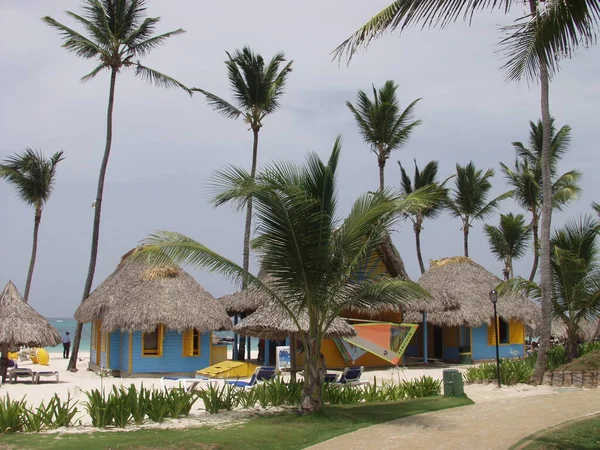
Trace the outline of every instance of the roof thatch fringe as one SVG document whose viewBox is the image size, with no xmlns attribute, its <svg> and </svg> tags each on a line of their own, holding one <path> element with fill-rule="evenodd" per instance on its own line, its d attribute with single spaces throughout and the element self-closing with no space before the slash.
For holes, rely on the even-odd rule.
<svg viewBox="0 0 600 450">
<path fill-rule="evenodd" d="M 0 295 L 0 342 L 13 346 L 26 345 L 32 347 L 38 347 L 59 345 L 62 341 L 61 337 L 57 330 L 42 316 L 33 309 L 29 304 L 24 301 L 13 282 L 9 281 Z"/>
<path fill-rule="evenodd" d="M 466 326 L 477 327 L 490 322 L 493 315 L 493 307 L 489 297 L 489 292 L 501 283 L 501 279 L 497 277 L 469 258 L 461 256 L 431 261 L 431 267 L 421 276 L 418 283 L 431 294 L 428 311 L 427 319 L 430 323 L 441 326 Z M 534 324 L 539 316 L 539 309 L 532 301 L 518 294 L 506 294 L 498 299 L 497 308 L 499 316 L 507 320 L 518 320 L 528 324 Z M 404 321 L 418 323 L 422 320 L 420 307 L 412 306 L 405 311 Z"/>
<path fill-rule="evenodd" d="M 287 312 L 280 307 L 272 305 L 259 307 L 257 311 L 251 314 L 234 327 L 234 332 L 244 335 L 261 338 L 274 339 L 285 339 L 292 333 L 299 333 L 298 328 Z M 357 335 L 355 329 L 341 318 L 336 318 L 326 332 L 326 337 L 330 338 L 335 337 L 348 337 Z M 304 313 L 298 313 L 298 321 L 303 331 L 308 331 L 309 325 L 308 316 Z"/>
<path fill-rule="evenodd" d="M 588 320 L 583 320 L 579 326 L 580 328 L 579 337 L 582 341 L 587 342 L 593 341 L 600 336 L 600 320 L 596 320 L 592 321 Z M 554 318 L 551 323 L 551 335 L 555 338 L 561 340 L 566 340 L 568 337 L 566 324 L 561 318 Z M 531 336 L 539 336 L 539 321 L 532 325 L 527 327 L 526 332 Z"/>
<path fill-rule="evenodd" d="M 162 324 L 169 329 L 181 331 L 196 327 L 200 332 L 231 329 L 232 325 L 222 306 L 187 273 L 176 265 L 153 266 L 145 257 L 130 257 L 141 248 L 139 247 L 125 254 L 114 272 L 96 288 L 84 302 L 80 305 L 75 313 L 75 318 L 81 322 L 89 322 L 95 319 L 102 319 L 102 330 L 109 332 L 119 329 L 126 332 L 139 331 L 149 332 L 153 330 L 157 324 Z"/>
</svg>

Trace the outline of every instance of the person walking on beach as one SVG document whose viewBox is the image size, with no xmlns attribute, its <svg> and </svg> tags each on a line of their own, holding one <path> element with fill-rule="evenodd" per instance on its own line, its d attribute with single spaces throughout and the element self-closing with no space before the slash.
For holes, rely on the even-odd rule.
<svg viewBox="0 0 600 450">
<path fill-rule="evenodd" d="M 64 337 L 63 338 L 63 358 L 68 359 L 69 357 L 70 348 L 71 342 L 70 338 L 70 334 L 67 330 Z"/>
</svg>

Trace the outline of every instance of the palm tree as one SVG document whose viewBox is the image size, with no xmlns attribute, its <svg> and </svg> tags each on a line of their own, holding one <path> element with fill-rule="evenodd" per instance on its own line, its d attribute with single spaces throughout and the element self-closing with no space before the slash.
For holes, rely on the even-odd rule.
<svg viewBox="0 0 600 450">
<path fill-rule="evenodd" d="M 342 309 L 407 304 L 409 298 L 425 297 L 426 293 L 415 283 L 398 279 L 387 278 L 358 281 L 354 275 L 364 259 L 380 246 L 394 217 L 405 208 L 420 204 L 419 192 L 403 198 L 393 198 L 386 192 L 367 193 L 356 200 L 347 218 L 338 218 L 336 173 L 340 152 L 339 137 L 327 162 L 322 162 L 316 154 L 310 154 L 306 164 L 300 167 L 284 163 L 273 163 L 257 174 L 255 180 L 243 169 L 235 168 L 218 173 L 217 178 L 223 181 L 223 190 L 218 197 L 223 201 L 246 198 L 250 193 L 255 201 L 257 224 L 257 235 L 252 244 L 261 254 L 261 269 L 271 281 L 267 285 L 237 264 L 215 253 L 203 245 L 177 233 L 159 232 L 148 239 L 145 252 L 154 262 L 171 261 L 219 272 L 262 291 L 270 301 L 284 310 L 295 324 L 306 354 L 303 398 L 300 407 L 304 411 L 320 410 L 322 406 L 322 389 L 325 370 L 321 347 L 325 332 Z M 301 326 L 299 317 L 305 317 L 307 325 Z"/>
<path fill-rule="evenodd" d="M 420 236 L 423 229 L 423 223 L 424 219 L 432 219 L 437 217 L 445 207 L 447 202 L 447 190 L 443 187 L 447 181 L 446 180 L 440 184 L 437 179 L 438 165 L 438 161 L 431 161 L 420 171 L 415 160 L 415 171 L 413 180 L 408 176 L 399 160 L 398 162 L 401 172 L 401 192 L 404 196 L 410 194 L 417 190 L 427 187 L 432 187 L 437 194 L 433 204 L 404 214 L 404 217 L 408 219 L 412 222 L 415 235 L 416 250 L 421 274 L 426 273 L 421 250 L 421 243 Z"/>
<path fill-rule="evenodd" d="M 531 213 L 531 220 L 530 225 L 533 235 L 534 259 L 529 281 L 533 281 L 538 268 L 539 258 L 539 225 L 543 202 L 542 189 L 542 166 L 541 162 L 543 133 L 543 123 L 539 120 L 538 123 L 530 122 L 530 131 L 529 148 L 520 142 L 512 142 L 517 156 L 514 169 L 501 162 L 501 167 L 506 179 L 511 186 L 514 198 L 523 208 Z M 570 127 L 566 124 L 557 133 L 552 118 L 551 137 L 551 176 L 552 206 L 553 210 L 560 210 L 578 196 L 580 189 L 578 182 L 581 176 L 579 171 L 569 171 L 558 177 L 556 175 L 557 162 L 566 154 L 570 140 Z"/>
<path fill-rule="evenodd" d="M 489 179 L 493 177 L 494 173 L 493 169 L 489 169 L 484 173 L 475 167 L 472 161 L 465 166 L 456 165 L 456 171 L 455 186 L 452 190 L 447 204 L 452 216 L 461 218 L 462 224 L 464 251 L 464 256 L 469 257 L 469 252 L 468 241 L 470 228 L 475 220 L 482 220 L 490 216 L 498 206 L 500 201 L 511 196 L 510 192 L 505 193 L 495 198 L 488 202 L 487 200 L 491 185 Z"/>
<path fill-rule="evenodd" d="M 264 118 L 277 110 L 288 77 L 292 69 L 293 61 L 288 62 L 280 71 L 280 66 L 286 62 L 284 53 L 277 53 L 265 66 L 265 61 L 260 54 L 255 54 L 249 47 L 244 47 L 241 51 L 236 50 L 233 55 L 227 52 L 228 59 L 225 63 L 227 67 L 230 86 L 234 94 L 235 105 L 207 91 L 196 88 L 191 89 L 205 94 L 208 102 L 214 109 L 227 118 L 236 119 L 242 115 L 244 124 L 248 125 L 253 133 L 253 140 L 251 173 L 251 179 L 255 178 L 257 163 L 259 133 L 263 125 Z M 243 268 L 248 272 L 250 259 L 250 241 L 252 214 L 252 196 L 242 200 L 242 206 L 246 205 L 246 212 L 243 249 Z M 245 348 L 245 339 L 239 339 L 238 359 L 244 360 Z M 246 289 L 247 285 L 243 285 L 241 289 Z"/>
<path fill-rule="evenodd" d="M 542 300 L 542 321 L 540 346 L 533 379 L 536 383 L 541 383 L 546 364 L 547 351 L 550 347 L 551 321 L 551 287 L 550 236 L 552 207 L 551 202 L 550 172 L 551 122 L 549 99 L 549 88 L 550 76 L 558 72 L 558 63 L 562 58 L 569 57 L 580 45 L 587 46 L 596 43 L 598 30 L 600 26 L 600 3 L 596 0 L 528 0 L 530 13 L 512 25 L 503 29 L 506 36 L 501 42 L 508 60 L 504 67 L 510 80 L 519 80 L 525 77 L 540 82 L 542 121 L 544 125 L 542 152 L 542 169 L 543 197 L 548 200 L 543 202 L 540 245 Z M 445 27 L 460 18 L 471 20 L 475 12 L 485 9 L 504 9 L 507 14 L 515 0 L 481 1 L 460 0 L 454 1 L 424 0 L 395 0 L 392 4 L 377 14 L 334 51 L 340 59 L 346 51 L 350 58 L 359 47 L 364 46 L 387 30 L 403 29 L 414 24 Z"/>
<path fill-rule="evenodd" d="M 421 120 L 413 120 L 415 105 L 422 99 L 416 99 L 403 110 L 400 106 L 396 93 L 398 86 L 393 80 L 389 80 L 377 91 L 373 84 L 373 100 L 370 99 L 366 93 L 360 90 L 357 96 L 356 107 L 349 102 L 345 103 L 353 114 L 357 123 L 360 133 L 363 139 L 377 156 L 379 171 L 380 190 L 384 189 L 385 184 L 384 177 L 384 169 L 392 151 L 400 148 L 405 145 L 415 127 L 421 124 Z"/>
<path fill-rule="evenodd" d="M 552 313 L 555 318 L 564 322 L 567 329 L 567 338 L 566 351 L 567 361 L 571 361 L 577 354 L 580 324 L 586 320 L 597 320 L 600 316 L 600 267 L 598 263 L 598 251 L 596 243 L 600 224 L 596 219 L 586 215 L 576 220 L 569 221 L 562 229 L 555 231 L 552 237 Z M 509 289 L 515 291 L 524 291 L 536 299 L 541 298 L 541 290 L 539 284 L 518 278 L 509 281 L 503 289 Z"/>
<path fill-rule="evenodd" d="M 89 296 L 93 282 L 97 257 L 104 183 L 112 143 L 113 125 L 113 110 L 117 75 L 125 69 L 135 68 L 135 75 L 159 87 L 169 88 L 174 87 L 183 89 L 191 95 L 189 89 L 175 79 L 141 64 L 136 58 L 144 57 L 171 37 L 183 33 L 181 29 L 153 36 L 159 18 L 146 17 L 145 0 L 83 0 L 82 15 L 67 11 L 69 16 L 84 27 L 88 35 L 82 34 L 48 16 L 41 19 L 48 25 L 58 30 L 63 40 L 63 47 L 78 56 L 87 59 L 95 59 L 99 63 L 96 68 L 82 78 L 83 82 L 89 81 L 105 70 L 110 71 L 110 81 L 106 125 L 106 137 L 104 153 L 99 173 L 96 197 L 89 268 L 82 296 L 82 302 Z M 68 368 L 75 372 L 81 335 L 82 326 L 79 322 L 76 329 L 71 356 Z"/>
<path fill-rule="evenodd" d="M 514 215 L 510 213 L 508 214 L 501 214 L 499 226 L 493 226 L 488 224 L 484 225 L 484 230 L 487 235 L 491 251 L 500 261 L 504 262 L 503 276 L 505 280 L 514 278 L 513 265 L 513 261 L 522 257 L 526 252 L 531 235 L 531 230 L 529 226 L 525 224 L 525 220 L 523 214 Z"/>
<path fill-rule="evenodd" d="M 43 209 L 52 194 L 56 173 L 56 166 L 64 159 L 62 151 L 56 152 L 47 160 L 41 152 L 27 148 L 24 152 L 7 158 L 0 166 L 0 178 L 4 178 L 7 182 L 15 186 L 21 199 L 27 204 L 33 206 L 35 210 L 34 221 L 33 241 L 32 250 L 23 300 L 28 301 L 37 252 L 38 240 L 38 233 Z"/>
</svg>

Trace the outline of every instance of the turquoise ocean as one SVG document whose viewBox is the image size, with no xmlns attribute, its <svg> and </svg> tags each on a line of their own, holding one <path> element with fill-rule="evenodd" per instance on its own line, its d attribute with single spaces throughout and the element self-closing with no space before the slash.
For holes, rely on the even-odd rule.
<svg viewBox="0 0 600 450">
<path fill-rule="evenodd" d="M 72 318 L 47 318 L 51 325 L 55 327 L 63 337 L 66 331 L 70 332 L 71 341 L 73 341 L 77 324 L 76 320 Z M 83 327 L 80 345 L 80 351 L 90 351 L 91 335 L 91 323 L 86 323 Z M 227 331 L 223 331 L 221 332 L 215 332 L 214 335 L 224 338 L 233 337 L 233 332 Z M 63 350 L 62 345 L 51 347 L 46 347 L 47 350 L 52 353 L 62 353 Z M 258 339 L 252 339 L 251 346 L 252 350 L 258 350 Z"/>
</svg>

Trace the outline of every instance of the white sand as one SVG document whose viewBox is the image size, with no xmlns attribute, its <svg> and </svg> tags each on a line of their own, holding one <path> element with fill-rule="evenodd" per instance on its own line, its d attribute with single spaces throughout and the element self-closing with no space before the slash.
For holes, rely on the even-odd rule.
<svg viewBox="0 0 600 450">
<path fill-rule="evenodd" d="M 160 378 L 137 378 L 101 377 L 94 372 L 87 370 L 89 359 L 89 352 L 80 352 L 79 372 L 73 373 L 66 371 L 68 360 L 58 353 L 51 353 L 50 366 L 35 365 L 30 362 L 20 362 L 19 367 L 30 368 L 34 371 L 59 371 L 59 384 L 42 380 L 42 384 L 34 385 L 23 382 L 2 385 L 0 392 L 1 397 L 8 395 L 13 399 L 26 398 L 27 403 L 32 406 L 38 406 L 42 401 L 47 402 L 55 393 L 65 401 L 69 396 L 78 401 L 79 412 L 75 421 L 83 426 L 68 430 L 68 432 L 77 432 L 98 431 L 91 427 L 91 419 L 85 412 L 83 404 L 86 400 L 85 391 L 102 388 L 109 390 L 114 386 L 135 384 L 139 386 L 143 383 L 144 387 L 161 389 Z M 144 427 L 153 428 L 157 427 L 180 428 L 202 425 L 225 426 L 229 423 L 236 423 L 254 415 L 280 411 L 281 409 L 272 408 L 267 411 L 262 410 L 222 412 L 217 415 L 206 414 L 202 409 L 202 401 L 194 405 L 190 418 L 168 421 L 162 424 L 147 423 Z M 552 394 L 554 390 L 547 386 L 517 385 L 500 389 L 494 384 L 476 384 L 465 386 L 465 392 L 474 401 L 478 403 L 512 398 L 546 394 Z M 424 366 L 403 368 L 394 368 L 379 370 L 366 370 L 362 378 L 366 380 L 405 380 L 419 378 L 424 375 L 430 376 L 436 379 L 442 379 L 444 369 L 453 368 L 464 371 L 466 366 L 458 366 L 444 367 L 428 367 Z"/>
</svg>

